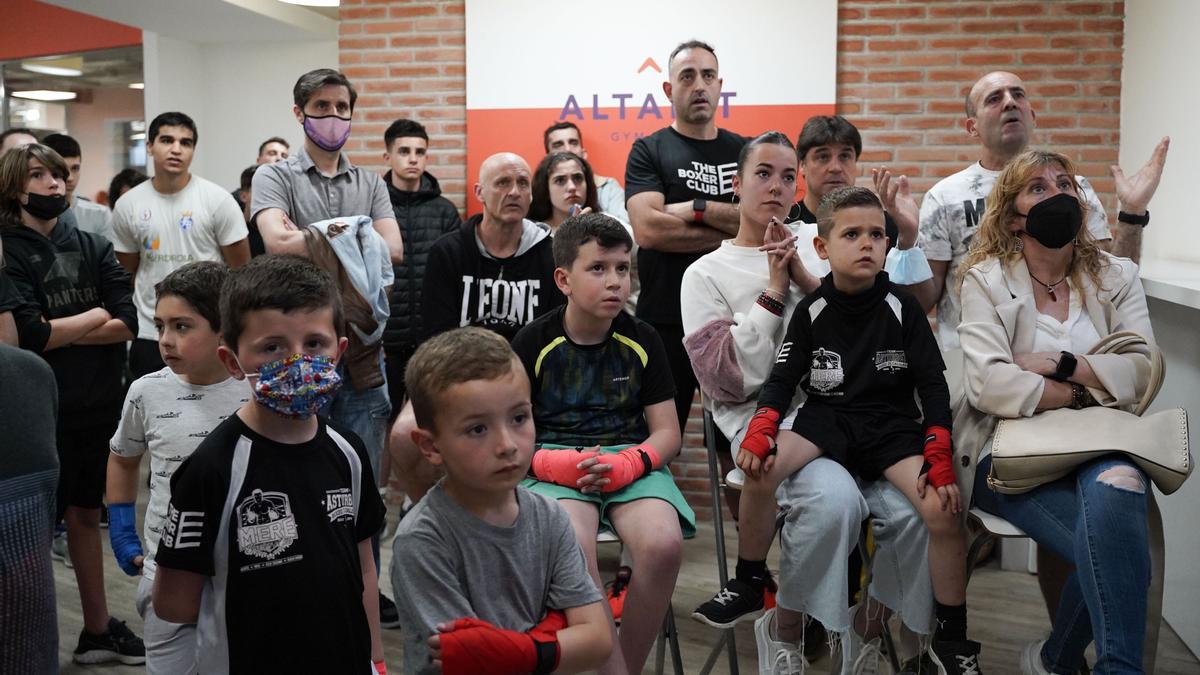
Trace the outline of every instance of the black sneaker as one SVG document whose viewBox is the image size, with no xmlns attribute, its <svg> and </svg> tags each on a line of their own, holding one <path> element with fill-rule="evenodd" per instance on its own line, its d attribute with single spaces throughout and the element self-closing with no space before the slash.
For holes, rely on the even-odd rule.
<svg viewBox="0 0 1200 675">
<path fill-rule="evenodd" d="M 764 607 L 764 590 L 756 590 L 748 584 L 737 579 L 733 578 L 711 599 L 698 607 L 692 614 L 692 618 L 716 628 L 730 628 L 742 620 L 754 619 Z"/>
<path fill-rule="evenodd" d="M 397 607 L 392 600 L 380 592 L 379 597 L 380 627 L 386 629 L 390 629 L 399 628 L 401 624 Z"/>
<path fill-rule="evenodd" d="M 943 641 L 935 640 L 929 651 L 930 657 L 940 673 L 948 675 L 982 675 L 982 671 L 979 663 L 980 643 L 968 640 L 964 641 Z"/>
<path fill-rule="evenodd" d="M 145 664 L 145 649 L 142 639 L 136 636 L 126 625 L 124 621 L 118 621 L 115 617 L 110 617 L 106 631 L 99 635 L 90 634 L 85 629 L 81 631 L 79 642 L 73 653 L 73 662 L 81 664 L 97 664 L 117 662 L 129 665 Z"/>
</svg>

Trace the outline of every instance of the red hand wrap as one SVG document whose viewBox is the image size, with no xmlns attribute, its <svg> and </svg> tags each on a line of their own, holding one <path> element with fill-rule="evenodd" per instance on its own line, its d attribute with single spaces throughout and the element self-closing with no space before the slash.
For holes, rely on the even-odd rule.
<svg viewBox="0 0 1200 675">
<path fill-rule="evenodd" d="M 451 632 L 440 634 L 442 671 L 443 675 L 507 675 L 533 672 L 537 669 L 538 655 L 536 644 L 530 635 L 498 628 L 485 621 L 473 618 L 462 618 L 455 621 Z"/>
<path fill-rule="evenodd" d="M 564 612 L 560 610 L 548 610 L 546 615 L 541 622 L 530 629 L 527 633 L 535 640 L 539 642 L 553 642 L 557 641 L 557 632 L 569 626 Z"/>
<path fill-rule="evenodd" d="M 929 465 L 928 478 L 930 484 L 936 487 L 954 484 L 956 479 L 953 467 L 952 443 L 950 430 L 941 426 L 931 426 L 926 429 L 923 455 L 926 463 Z"/>
<path fill-rule="evenodd" d="M 614 492 L 624 488 L 658 468 L 662 467 L 662 460 L 657 450 L 648 443 L 638 445 L 623 449 L 617 453 L 606 454 L 601 457 L 601 461 L 609 464 L 613 467 L 605 476 L 611 481 L 601 489 L 602 493 Z"/>
<path fill-rule="evenodd" d="M 576 468 L 579 463 L 597 455 L 595 452 L 583 452 L 578 449 L 538 449 L 534 454 L 531 464 L 531 472 L 538 480 L 572 488 L 578 488 L 578 480 L 587 474 L 587 471 Z"/>
<path fill-rule="evenodd" d="M 373 663 L 377 675 L 387 675 L 387 669 L 385 661 L 377 661 Z"/>
<path fill-rule="evenodd" d="M 775 440 L 778 430 L 780 415 L 779 411 L 766 407 L 762 407 L 757 410 L 751 419 L 744 438 L 741 444 L 741 448 L 753 454 L 761 460 L 765 460 L 769 455 L 775 453 Z"/>
</svg>

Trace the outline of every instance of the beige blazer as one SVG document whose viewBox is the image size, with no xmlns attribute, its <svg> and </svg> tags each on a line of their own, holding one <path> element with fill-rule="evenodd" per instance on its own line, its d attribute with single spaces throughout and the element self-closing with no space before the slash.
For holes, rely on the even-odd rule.
<svg viewBox="0 0 1200 675">
<path fill-rule="evenodd" d="M 1031 280 L 1023 257 L 1006 266 L 992 258 L 972 267 L 964 277 L 961 292 L 962 319 L 958 328 L 963 350 L 963 393 L 954 403 L 955 468 L 965 504 L 970 503 L 978 457 L 990 441 L 998 419 L 1033 416 L 1044 389 L 1044 377 L 1021 369 L 1014 362 L 1013 354 L 1033 352 L 1037 315 Z M 1154 343 L 1146 299 L 1135 262 L 1105 254 L 1099 289 L 1085 276 L 1082 283 L 1083 309 L 1101 337 L 1122 330 L 1134 331 Z M 1137 404 L 1148 385 L 1151 360 L 1146 352 L 1086 356 L 1087 361 L 1104 388 L 1089 391 L 1102 406 L 1121 407 Z"/>
</svg>

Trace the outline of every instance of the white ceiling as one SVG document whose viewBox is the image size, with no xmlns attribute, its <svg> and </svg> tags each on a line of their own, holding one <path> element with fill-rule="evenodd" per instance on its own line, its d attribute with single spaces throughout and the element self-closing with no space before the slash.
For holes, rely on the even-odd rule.
<svg viewBox="0 0 1200 675">
<path fill-rule="evenodd" d="M 337 40 L 338 19 L 327 12 L 271 0 L 41 0 L 50 4 L 194 43 Z"/>
</svg>

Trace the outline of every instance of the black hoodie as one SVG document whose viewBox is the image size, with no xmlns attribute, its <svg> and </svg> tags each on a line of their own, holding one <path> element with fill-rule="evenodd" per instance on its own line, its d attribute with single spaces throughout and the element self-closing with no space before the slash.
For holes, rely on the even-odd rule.
<svg viewBox="0 0 1200 675">
<path fill-rule="evenodd" d="M 46 345 L 50 335 L 50 320 L 73 316 L 101 306 L 115 318 L 125 323 L 134 335 L 137 331 L 137 315 L 132 299 L 132 286 L 129 275 L 116 259 L 112 244 L 104 237 L 79 230 L 61 218 L 47 238 L 37 231 L 11 221 L 3 224 L 2 234 L 7 275 L 27 302 L 13 311 L 21 347 L 41 355 L 51 366 L 57 379 L 59 394 L 60 426 L 79 427 L 117 419 L 123 399 L 122 379 L 124 344 L 65 346 L 47 351 Z"/>
<path fill-rule="evenodd" d="M 425 334 L 421 310 L 422 282 L 425 277 L 427 257 L 435 241 L 443 235 L 456 229 L 462 222 L 455 206 L 441 195 L 440 186 L 436 178 L 427 172 L 422 175 L 419 190 L 410 192 L 397 189 L 393 184 L 390 170 L 384 178 L 404 242 L 404 264 L 394 267 L 395 277 L 390 298 L 390 314 L 383 337 L 385 349 L 411 349 L 418 345 Z"/>
<path fill-rule="evenodd" d="M 483 216 L 476 215 L 437 241 L 429 253 L 423 287 L 422 306 L 426 335 L 430 336 L 456 327 L 472 325 L 491 329 L 511 341 L 519 329 L 536 318 L 564 303 L 565 299 L 554 283 L 554 264 L 549 230 L 543 225 L 525 219 L 519 248 L 513 256 L 501 260 L 484 253 L 475 231 Z"/>
</svg>

